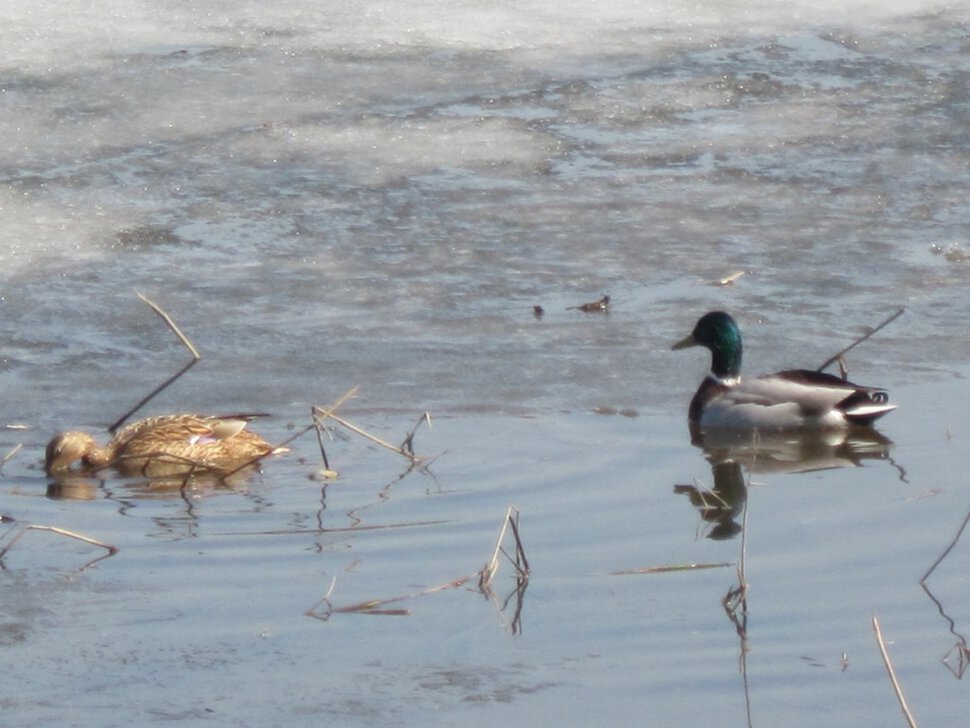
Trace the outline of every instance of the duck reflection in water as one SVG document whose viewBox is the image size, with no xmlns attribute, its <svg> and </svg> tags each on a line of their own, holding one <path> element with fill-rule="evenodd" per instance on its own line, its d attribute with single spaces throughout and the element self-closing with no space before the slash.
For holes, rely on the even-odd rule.
<svg viewBox="0 0 970 728">
<path fill-rule="evenodd" d="M 713 524 L 706 534 L 709 539 L 726 539 L 737 535 L 741 529 L 738 519 L 743 510 L 747 495 L 747 479 L 750 474 L 759 473 L 793 474 L 848 467 L 859 467 L 867 460 L 888 460 L 892 442 L 872 427 L 858 427 L 839 431 L 783 432 L 770 433 L 726 431 L 697 434 L 692 438 L 693 444 L 703 450 L 705 458 L 710 464 L 713 486 L 709 489 L 693 485 L 674 485 L 674 492 L 687 495 L 704 520 Z"/>
<path fill-rule="evenodd" d="M 746 500 L 746 487 L 740 462 L 728 459 L 721 462 L 711 462 L 713 486 L 710 490 L 696 485 L 678 484 L 674 486 L 674 492 L 687 495 L 691 503 L 699 512 L 702 519 L 712 525 L 705 534 L 708 538 L 716 540 L 725 540 L 733 537 L 741 531 L 741 526 L 737 521 Z"/>
</svg>

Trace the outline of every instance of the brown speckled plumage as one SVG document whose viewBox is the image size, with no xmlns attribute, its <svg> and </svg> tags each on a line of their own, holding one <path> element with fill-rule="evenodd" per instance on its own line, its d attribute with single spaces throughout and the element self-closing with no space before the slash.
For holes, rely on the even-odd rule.
<svg viewBox="0 0 970 728">
<path fill-rule="evenodd" d="M 201 471 L 229 471 L 249 461 L 273 453 L 273 447 L 257 435 L 245 429 L 247 422 L 244 418 L 223 418 L 190 414 L 177 414 L 149 418 L 135 422 L 120 430 L 105 447 L 99 447 L 94 438 L 85 432 L 71 431 L 59 434 L 47 445 L 46 468 L 49 474 L 67 472 L 74 463 L 80 461 L 83 470 L 98 470 L 111 466 L 126 474 L 149 475 L 168 475 Z"/>
</svg>

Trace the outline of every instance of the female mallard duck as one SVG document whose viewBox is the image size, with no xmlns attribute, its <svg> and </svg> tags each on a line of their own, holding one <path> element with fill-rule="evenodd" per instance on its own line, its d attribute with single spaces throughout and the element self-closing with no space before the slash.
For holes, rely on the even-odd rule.
<svg viewBox="0 0 970 728">
<path fill-rule="evenodd" d="M 91 435 L 78 431 L 64 432 L 54 437 L 46 448 L 46 469 L 49 474 L 66 473 L 74 462 L 80 461 L 83 469 L 98 470 L 112 465 L 125 474 L 154 475 L 167 475 L 205 471 L 230 471 L 248 462 L 276 452 L 273 447 L 257 435 L 245 429 L 248 418 L 244 416 L 222 418 L 190 414 L 177 414 L 149 418 L 130 424 L 117 433 L 105 447 L 99 447 Z"/>
<path fill-rule="evenodd" d="M 888 393 L 882 389 L 857 385 L 832 375 L 810 370 L 789 370 L 752 379 L 741 380 L 742 342 L 740 331 L 732 316 L 720 311 L 713 311 L 701 317 L 690 335 L 673 346 L 674 350 L 699 345 L 710 349 L 712 356 L 711 371 L 701 384 L 690 404 L 689 419 L 692 430 L 743 429 L 824 429 L 843 428 L 853 425 L 868 425 L 896 407 L 888 403 Z"/>
</svg>

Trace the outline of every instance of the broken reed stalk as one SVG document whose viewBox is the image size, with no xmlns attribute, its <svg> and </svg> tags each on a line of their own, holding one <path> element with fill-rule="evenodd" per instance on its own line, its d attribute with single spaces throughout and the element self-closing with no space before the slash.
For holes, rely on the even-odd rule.
<svg viewBox="0 0 970 728">
<path fill-rule="evenodd" d="M 314 407 L 311 407 L 311 416 L 313 420 L 312 427 L 316 429 L 316 434 L 321 456 L 325 469 L 330 473 L 331 467 L 325 449 L 323 438 L 323 432 L 326 428 L 319 419 Z M 359 388 L 355 385 L 337 400 L 326 408 L 327 411 L 333 412 L 343 405 L 346 401 L 355 396 Z"/>
<path fill-rule="evenodd" d="M 411 613 L 409 609 L 382 609 L 386 605 L 413 599 L 446 590 L 460 588 L 472 577 L 466 576 L 452 581 L 412 593 L 389 598 L 368 600 L 341 607 L 333 607 L 330 601 L 330 597 L 334 589 L 335 581 L 334 579 L 325 596 L 304 613 L 306 615 L 326 622 L 332 614 L 341 613 L 353 613 L 386 616 L 407 616 Z M 319 611 L 320 605 L 326 605 L 326 611 Z"/>
<path fill-rule="evenodd" d="M 610 572 L 610 575 L 634 575 L 664 573 L 699 570 L 719 568 L 725 568 L 734 565 L 730 562 L 720 562 L 716 563 L 689 563 L 677 565 L 645 567 L 619 570 Z"/>
<path fill-rule="evenodd" d="M 884 642 L 877 617 L 873 614 L 872 621 L 872 626 L 874 633 L 883 661 L 902 711 L 907 721 L 910 728 L 917 728 L 917 724 L 914 719 L 910 711 L 897 678 L 890 658 Z"/>
<path fill-rule="evenodd" d="M 400 449 L 414 456 L 413 440 L 420 426 L 426 422 L 429 428 L 432 426 L 430 413 L 426 411 L 419 418 L 414 426 L 405 437 L 401 444 Z"/>
<path fill-rule="evenodd" d="M 906 309 L 900 308 L 893 314 L 867 333 L 825 361 L 816 371 L 821 372 L 837 361 L 841 360 L 842 356 L 869 338 L 903 314 Z M 843 371 L 843 379 L 846 375 Z"/>
<path fill-rule="evenodd" d="M 464 576 L 446 583 L 423 589 L 419 591 L 390 598 L 367 600 L 340 607 L 334 607 L 330 600 L 336 582 L 332 579 L 328 592 L 304 614 L 326 622 L 334 613 L 356 613 L 389 616 L 405 616 L 411 614 L 409 609 L 385 609 L 387 605 L 424 596 L 445 590 L 460 588 L 477 575 L 479 582 L 479 590 L 491 596 L 490 583 L 498 569 L 499 554 L 503 553 L 513 562 L 518 573 L 519 582 L 516 592 L 520 598 L 528 579 L 529 567 L 519 533 L 519 511 L 514 506 L 510 506 L 504 519 L 497 543 L 490 560 L 482 570 L 474 575 Z M 511 530 L 516 544 L 514 559 L 501 547 L 508 530 Z M 518 623 L 521 606 L 520 602 L 516 618 Z M 326 609 L 320 610 L 324 604 Z M 356 528 L 347 530 L 360 530 Z"/>
<path fill-rule="evenodd" d="M 10 452 L 0 460 L 0 469 L 19 452 L 22 448 L 22 443 L 18 443 L 17 445 L 12 448 Z"/>
<path fill-rule="evenodd" d="M 162 308 L 135 289 L 135 294 L 152 309 L 155 313 L 159 315 L 172 331 L 174 332 L 196 360 L 201 359 L 201 355 L 190 341 L 181 331 L 170 316 Z"/>
<path fill-rule="evenodd" d="M 81 541 L 85 543 L 103 548 L 107 550 L 109 556 L 116 554 L 119 549 L 114 546 L 83 535 L 68 530 L 53 526 L 31 524 L 23 527 L 0 552 L 0 560 L 2 560 L 10 549 L 25 535 L 27 531 L 34 530 L 44 531 L 53 533 Z"/>
<path fill-rule="evenodd" d="M 513 563 L 521 577 L 527 578 L 530 571 L 529 565 L 520 536 L 519 529 L 519 512 L 516 508 L 514 519 L 509 519 L 510 524 L 516 544 L 516 554 Z"/>
<path fill-rule="evenodd" d="M 507 511 L 494 548 L 491 557 L 479 573 L 479 588 L 487 591 L 498 570 L 500 554 L 504 554 L 512 563 L 518 573 L 519 577 L 524 579 L 528 578 L 529 568 L 520 536 L 518 525 L 520 511 L 514 506 L 510 506 Z M 506 534 L 511 528 L 516 545 L 515 558 L 511 557 L 502 547 Z"/>
<path fill-rule="evenodd" d="M 133 407 L 112 424 L 108 429 L 109 433 L 114 434 L 123 423 L 152 399 L 178 379 L 190 369 L 198 360 L 193 359 L 181 369 L 158 386 L 142 399 Z"/>
<path fill-rule="evenodd" d="M 201 359 L 201 355 L 192 343 L 181 331 L 166 311 L 135 289 L 135 294 L 163 319 L 166 324 L 176 335 L 192 356 L 192 360 L 181 369 L 158 386 L 132 408 L 111 425 L 108 429 L 109 433 L 114 434 L 123 423 L 152 399 L 178 379 Z"/>
<path fill-rule="evenodd" d="M 390 443 L 369 433 L 337 415 L 330 409 L 317 406 L 313 406 L 312 411 L 315 421 L 323 422 L 323 420 L 330 419 L 336 422 L 345 428 L 367 439 L 408 459 L 413 463 L 418 463 L 422 461 L 422 457 Z"/>
</svg>

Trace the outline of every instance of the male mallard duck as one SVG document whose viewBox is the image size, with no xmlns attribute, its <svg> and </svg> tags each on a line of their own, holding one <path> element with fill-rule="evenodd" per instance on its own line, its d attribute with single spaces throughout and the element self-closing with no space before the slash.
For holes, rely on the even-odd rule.
<svg viewBox="0 0 970 728">
<path fill-rule="evenodd" d="M 146 475 L 185 473 L 200 471 L 229 471 L 249 461 L 275 452 L 273 447 L 257 435 L 246 430 L 247 417 L 215 417 L 190 414 L 176 414 L 149 418 L 130 424 L 117 433 L 105 447 L 99 447 L 91 435 L 78 431 L 64 432 L 54 437 L 46 448 L 46 469 L 49 474 L 66 473 L 72 464 L 80 460 L 84 469 L 95 471 L 112 465 L 123 473 Z"/>
<path fill-rule="evenodd" d="M 789 370 L 752 379 L 741 379 L 742 343 L 740 331 L 732 316 L 720 311 L 713 311 L 701 317 L 690 335 L 673 346 L 674 350 L 699 345 L 710 349 L 712 356 L 711 371 L 701 384 L 690 404 L 689 419 L 692 429 L 710 430 L 723 429 L 816 429 L 843 428 L 853 425 L 868 425 L 896 407 L 888 403 L 888 393 L 882 389 L 857 385 L 832 375 L 810 370 Z"/>
</svg>

